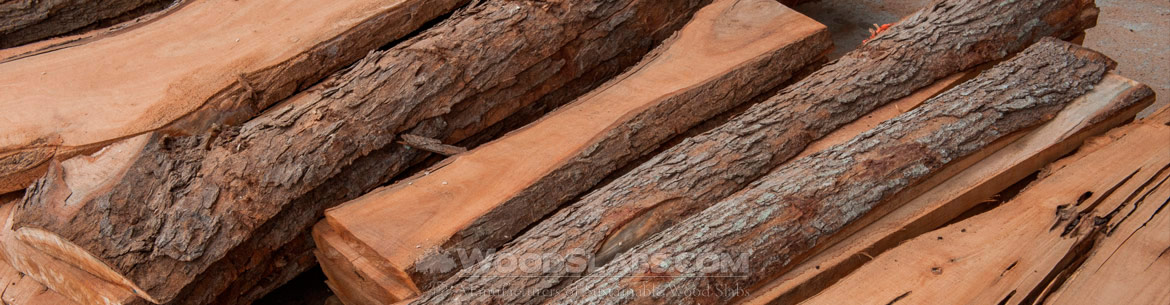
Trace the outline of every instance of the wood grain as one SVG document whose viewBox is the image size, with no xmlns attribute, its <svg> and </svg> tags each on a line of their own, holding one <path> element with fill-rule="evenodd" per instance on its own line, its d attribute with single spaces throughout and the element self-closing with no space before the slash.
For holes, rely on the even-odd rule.
<svg viewBox="0 0 1170 305">
<path fill-rule="evenodd" d="M 821 24 L 769 0 L 721 0 L 704 8 L 682 29 L 626 73 L 539 120 L 490 143 L 445 161 L 440 167 L 339 206 L 326 213 L 327 232 L 337 232 L 342 237 L 317 237 L 318 243 L 344 257 L 348 253 L 371 253 L 366 256 L 323 259 L 325 269 L 332 274 L 364 274 L 368 276 L 330 278 L 333 286 L 354 286 L 347 289 L 375 289 L 381 304 L 409 298 L 458 271 L 445 252 L 455 249 L 489 249 L 498 247 L 549 212 L 593 186 L 608 175 L 685 130 L 775 87 L 829 50 L 827 31 Z M 360 304 L 353 298 L 342 292 L 339 297 L 348 304 Z M 353 283 L 342 280 L 365 278 L 374 283 Z"/>
<path fill-rule="evenodd" d="M 48 175 L 34 185 L 14 216 L 18 231 L 28 231 L 29 243 L 110 281 L 138 285 L 139 291 L 161 302 L 206 303 L 243 275 L 240 267 L 266 261 L 284 245 L 300 239 L 325 208 L 337 201 L 299 201 L 302 196 L 342 196 L 358 186 L 323 186 L 368 153 L 393 145 L 394 135 L 407 132 L 435 138 L 459 138 L 474 134 L 522 107 L 562 90 L 570 92 L 598 85 L 598 79 L 577 80 L 612 61 L 636 58 L 678 28 L 704 1 L 597 0 L 588 2 L 527 2 L 487 1 L 463 8 L 449 18 L 390 49 L 370 53 L 351 68 L 294 97 L 241 126 L 225 127 L 217 133 L 178 136 L 154 132 L 123 175 L 104 176 L 106 188 L 72 204 L 65 204 L 71 186 L 58 176 Z M 400 171 L 411 163 L 385 160 L 387 172 Z M 325 194 L 315 194 L 318 187 L 326 188 Z M 418 128 L 435 134 L 416 133 Z"/>
<path fill-rule="evenodd" d="M 678 303 L 687 304 L 727 302 L 742 296 L 739 289 L 752 289 L 782 274 L 816 247 L 889 199 L 930 188 L 929 180 L 954 172 L 954 163 L 965 164 L 964 157 L 977 153 L 1009 135 L 1050 120 L 1071 101 L 1089 91 L 1115 63 L 1098 53 L 1046 37 L 1011 59 L 887 122 L 847 142 L 780 167 L 741 191 L 655 235 L 582 278 L 548 301 L 556 305 L 583 301 L 598 304 L 657 303 Z M 720 260 L 729 267 L 722 273 L 700 273 L 701 269 L 677 269 L 698 263 L 697 255 L 724 255 L 738 258 Z M 661 271 L 648 266 L 667 266 Z M 660 260 L 647 258 L 666 256 Z"/>
<path fill-rule="evenodd" d="M 23 189 L 45 172 L 50 157 L 64 158 L 94 151 L 111 142 L 155 130 L 181 134 L 201 134 L 217 125 L 243 123 L 271 105 L 316 82 L 375 49 L 412 32 L 431 19 L 448 12 L 467 0 L 324 1 L 281 0 L 236 1 L 230 0 L 206 0 L 184 4 L 161 18 L 78 45 L 0 62 L 0 122 L 0 193 Z"/>
</svg>

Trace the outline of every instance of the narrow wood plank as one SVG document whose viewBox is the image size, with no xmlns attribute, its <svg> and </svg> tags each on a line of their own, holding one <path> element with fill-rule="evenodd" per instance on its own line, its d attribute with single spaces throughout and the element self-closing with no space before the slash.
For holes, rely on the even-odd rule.
<svg viewBox="0 0 1170 305">
<path fill-rule="evenodd" d="M 1070 102 L 1089 91 L 1115 63 L 1099 53 L 1047 37 L 1016 56 L 912 110 L 886 122 L 848 142 L 783 166 L 736 194 L 655 235 L 573 283 L 548 302 L 563 305 L 580 300 L 597 304 L 666 303 L 719 303 L 741 298 L 743 290 L 752 289 L 779 276 L 828 240 L 845 230 L 877 207 L 923 191 L 970 165 L 969 156 L 981 156 L 987 147 L 996 147 L 1011 135 L 1050 120 Z"/>
<path fill-rule="evenodd" d="M 237 124 L 254 116 L 259 111 L 351 63 L 376 48 L 410 33 L 431 19 L 445 13 L 467 0 L 326 1 L 284 0 L 209 0 L 186 3 L 164 17 L 79 45 L 0 62 L 0 120 L 0 193 L 22 189 L 46 171 L 47 160 L 91 152 L 113 141 L 158 129 L 176 133 L 202 133 L 214 124 Z"/>
<path fill-rule="evenodd" d="M 894 208 L 888 214 L 882 211 L 873 213 L 877 220 L 797 265 L 793 269 L 744 300 L 742 304 L 795 304 L 815 294 L 876 256 L 904 241 L 941 226 L 1028 175 L 1077 148 L 1087 139 L 1133 119 L 1137 113 L 1152 102 L 1153 93 L 1149 87 L 1112 73 L 1110 73 L 1087 94 L 1074 101 L 1053 120 L 1037 128 L 916 198 Z"/>
<path fill-rule="evenodd" d="M 771 0 L 719 0 L 699 11 L 685 27 L 626 73 L 538 121 L 497 140 L 447 161 L 438 169 L 372 193 L 326 212 L 326 224 L 333 230 L 354 242 L 323 246 L 335 249 L 355 245 L 358 249 L 338 253 L 371 253 L 375 255 L 321 260 L 330 273 L 361 274 L 372 283 L 348 283 L 339 278 L 333 284 L 360 290 L 381 286 L 384 291 L 373 294 L 382 304 L 409 298 L 458 270 L 456 265 L 447 265 L 449 249 L 494 249 L 566 201 L 587 190 L 611 172 L 642 156 L 673 136 L 777 86 L 830 49 L 824 26 Z M 346 304 L 377 304 L 358 302 L 339 292 Z M 318 243 L 328 243 L 335 238 L 317 238 Z M 366 271 L 348 262 L 367 264 Z"/>
<path fill-rule="evenodd" d="M 1145 205 L 1160 206 L 1170 199 L 1170 152 L 1164 144 L 1170 139 L 1170 127 L 1160 123 L 1140 122 L 1114 130 L 1091 149 L 1054 163 L 1050 174 L 1031 184 L 1020 194 L 997 208 L 917 237 L 883 254 L 803 304 L 844 304 L 867 303 L 924 304 L 951 303 L 976 304 L 1034 304 L 1042 302 L 1054 285 L 1058 286 L 1072 272 L 1083 266 L 1085 257 L 1113 239 L 1128 239 L 1128 235 L 1109 235 L 1112 228 L 1132 222 L 1145 223 L 1153 213 L 1146 210 L 1146 218 L 1127 216 L 1129 210 Z M 1122 299 L 1112 299 L 1104 303 L 1116 303 Z M 1163 299 L 1166 293 L 1152 294 Z"/>
<path fill-rule="evenodd" d="M 360 186 L 325 183 L 354 171 L 350 166 L 372 152 L 400 147 L 392 142 L 403 132 L 451 141 L 472 135 L 525 106 L 563 92 L 580 92 L 598 85 L 610 71 L 631 65 L 654 45 L 668 37 L 705 1 L 594 0 L 539 2 L 484 1 L 460 10 L 448 19 L 389 49 L 369 53 L 365 59 L 241 126 L 224 128 L 217 133 L 178 136 L 153 132 L 124 174 L 103 175 L 103 188 L 72 204 L 65 204 L 73 190 L 65 181 L 68 171 L 48 175 L 28 190 L 28 199 L 17 208 L 15 219 L 19 237 L 29 244 L 112 282 L 137 284 L 138 291 L 162 302 L 207 303 L 233 283 L 259 275 L 245 272 L 282 255 L 274 252 L 291 243 L 306 242 L 307 230 L 334 201 L 300 200 L 360 191 Z M 413 163 L 393 155 L 372 161 L 384 170 L 365 182 L 375 183 L 383 175 L 391 176 Z"/>
</svg>

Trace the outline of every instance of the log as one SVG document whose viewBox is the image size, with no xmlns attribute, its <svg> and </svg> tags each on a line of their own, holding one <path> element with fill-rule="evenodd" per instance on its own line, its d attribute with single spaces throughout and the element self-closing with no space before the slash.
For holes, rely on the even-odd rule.
<svg viewBox="0 0 1170 305">
<path fill-rule="evenodd" d="M 925 102 L 922 106 L 890 120 L 848 142 L 798 160 L 772 172 L 736 194 L 655 235 L 574 282 L 548 301 L 553 305 L 583 301 L 595 304 L 657 303 L 724 303 L 743 296 L 744 291 L 773 279 L 831 237 L 880 204 L 927 189 L 937 180 L 970 163 L 964 157 L 977 153 L 1009 135 L 1048 121 L 1071 101 L 1089 91 L 1115 63 L 1099 53 L 1047 37 L 1010 60 L 993 67 L 976 78 Z"/>
<path fill-rule="evenodd" d="M 7 1 L 0 3 L 0 48 L 9 48 L 28 43 L 89 28 L 112 25 L 145 14 L 162 9 L 176 1 L 146 0 L 88 1 L 84 0 L 59 0 L 57 1 Z"/>
<path fill-rule="evenodd" d="M 112 142 L 154 130 L 177 134 L 200 134 L 217 125 L 238 124 L 360 58 L 368 52 L 415 31 L 426 22 L 449 11 L 467 0 L 346 1 L 340 5 L 334 1 L 269 0 L 251 1 L 212 0 L 186 3 L 163 16 L 83 44 L 0 61 L 0 109 L 0 135 L 0 193 L 23 189 L 46 171 L 48 160 L 89 153 Z M 111 1 L 83 1 L 103 4 Z"/>
<path fill-rule="evenodd" d="M 259 233 L 226 256 L 233 262 L 217 264 L 212 268 L 221 267 L 232 271 L 245 269 L 237 280 L 215 300 L 215 304 L 247 304 L 248 299 L 240 297 L 239 291 L 246 291 L 242 295 L 260 296 L 316 264 L 312 253 L 313 242 L 309 237 L 310 226 L 320 218 L 324 209 L 353 199 L 387 183 L 409 167 L 418 163 L 426 157 L 426 153 L 409 145 L 387 145 L 355 160 L 327 181 L 285 206 L 298 208 L 284 210 L 262 228 L 252 230 Z M 646 26 L 643 30 L 653 29 L 653 33 L 631 38 L 607 38 L 588 48 L 600 51 L 601 57 L 581 57 L 580 61 L 593 61 L 595 65 L 577 64 L 583 69 L 572 71 L 574 79 L 532 102 L 513 109 L 509 106 L 491 110 L 494 116 L 514 112 L 510 116 L 484 129 L 492 120 L 486 120 L 465 127 L 449 126 L 446 122 L 467 121 L 484 115 L 476 112 L 455 112 L 423 122 L 398 136 L 402 140 L 414 135 L 419 135 L 471 147 L 496 138 L 522 124 L 516 122 L 530 122 L 543 115 L 549 110 L 563 105 L 637 62 L 658 41 L 665 38 L 687 18 L 688 14 L 676 14 L 667 20 L 652 20 L 648 22 L 663 24 L 657 28 Z M 256 255 L 272 251 L 270 255 Z"/>
<path fill-rule="evenodd" d="M 917 197 L 886 212 L 878 210 L 870 214 L 884 216 L 810 257 L 741 302 L 743 304 L 795 304 L 814 295 L 878 255 L 906 240 L 942 226 L 1029 175 L 1079 147 L 1088 138 L 1099 135 L 1134 118 L 1138 112 L 1153 102 L 1153 93 L 1149 87 L 1110 72 L 1092 91 L 1074 101 L 1051 121 L 979 161 L 967 169 Z"/>
<path fill-rule="evenodd" d="M 568 200 L 589 189 L 612 172 L 652 151 L 660 144 L 702 122 L 772 89 L 829 50 L 828 33 L 822 25 L 771 0 L 719 0 L 699 11 L 691 22 L 629 71 L 570 104 L 507 136 L 445 161 L 439 168 L 371 193 L 326 212 L 325 227 L 316 232 L 323 267 L 345 304 L 384 304 L 410 298 L 459 270 L 447 257 L 448 250 L 496 248 Z"/>
<path fill-rule="evenodd" d="M 1072 303 L 1105 304 L 1123 301 L 1139 304 L 1159 304 L 1170 299 L 1170 294 L 1164 289 L 1167 277 L 1163 270 L 1170 260 L 1157 258 L 1170 244 L 1167 212 L 1163 212 L 1170 196 L 1170 152 L 1164 144 L 1170 137 L 1170 127 L 1161 122 L 1144 121 L 1118 128 L 1076 154 L 1051 165 L 1049 174 L 1032 183 L 1013 199 L 991 210 L 921 235 L 881 255 L 804 304 L 842 304 L 888 302 L 895 299 L 897 304 L 961 303 L 1006 304 L 1067 304 Z M 1099 269 L 1095 263 L 1118 259 L 1114 267 L 1137 269 L 1109 283 L 1090 278 L 1115 270 Z M 1127 251 L 1117 251 L 1124 243 L 1144 248 L 1139 256 L 1126 257 Z M 1082 278 L 1118 289 L 1076 286 Z M 1075 295 L 1083 298 L 1074 300 L 1064 299 Z"/>
<path fill-rule="evenodd" d="M 119 283 L 111 282 L 72 265 L 49 253 L 37 249 L 20 238 L 20 234 L 15 230 L 13 215 L 15 206 L 19 203 L 19 197 L 10 202 L 1 202 L 0 209 L 0 257 L 7 264 L 22 272 L 31 281 L 41 283 L 43 287 L 59 293 L 63 297 L 79 304 L 126 304 L 136 299 L 134 292 Z M 84 197 L 86 193 L 99 189 L 101 185 L 86 184 L 93 176 L 108 172 L 119 172 L 122 156 L 135 152 L 145 144 L 146 136 L 140 136 L 111 145 L 92 155 L 75 157 L 65 161 L 61 164 L 54 163 L 50 168 L 58 171 L 64 168 L 82 168 L 86 170 L 72 171 L 68 177 L 55 172 L 49 174 L 56 177 L 60 177 L 73 184 L 76 198 Z"/>
<path fill-rule="evenodd" d="M 296 205 L 302 196 L 329 196 L 348 193 L 350 189 L 324 185 L 362 156 L 392 144 L 396 134 L 408 133 L 436 138 L 458 138 L 470 135 L 529 103 L 560 92 L 595 86 L 599 80 L 578 80 L 598 69 L 612 67 L 609 62 L 635 58 L 678 28 L 703 1 L 596 1 L 586 2 L 480 2 L 456 12 L 452 17 L 388 50 L 371 53 L 348 70 L 295 97 L 241 126 L 225 128 L 216 133 L 187 136 L 150 133 L 143 149 L 129 157 L 131 165 L 87 183 L 99 186 L 66 204 L 72 186 L 64 181 L 72 170 L 67 168 L 38 180 L 16 210 L 14 218 L 19 236 L 32 246 L 110 281 L 123 284 L 145 298 L 165 302 L 205 303 L 238 278 L 246 267 L 272 258 L 273 251 L 302 236 L 330 202 Z M 383 168 L 404 167 L 410 164 L 387 160 Z M 318 187 L 331 189 L 317 194 Z"/>
<path fill-rule="evenodd" d="M 1007 3 L 992 1 L 953 1 L 934 3 L 874 40 L 782 91 L 776 96 L 749 109 L 729 122 L 674 146 L 538 224 L 487 261 L 503 255 L 548 254 L 564 257 L 583 251 L 597 263 L 603 263 L 649 236 L 733 193 L 779 164 L 801 152 L 809 143 L 889 102 L 896 100 L 949 75 L 1004 56 L 1045 35 L 1069 37 L 1094 23 L 1096 9 L 1084 1 L 1030 1 Z M 534 303 L 548 296 L 541 293 L 518 295 L 472 295 L 484 291 L 514 291 L 525 289 L 554 291 L 577 277 L 561 268 L 552 268 L 541 276 L 506 277 L 485 262 L 463 270 L 446 283 L 421 297 L 420 301 L 437 303 L 474 297 L 518 303 Z M 1040 26 L 1025 26 L 1023 20 L 1036 15 L 1053 16 Z M 959 18 L 970 19 L 965 23 L 942 23 L 937 21 Z M 1004 24 L 999 27 L 979 26 L 985 24 Z"/>
</svg>

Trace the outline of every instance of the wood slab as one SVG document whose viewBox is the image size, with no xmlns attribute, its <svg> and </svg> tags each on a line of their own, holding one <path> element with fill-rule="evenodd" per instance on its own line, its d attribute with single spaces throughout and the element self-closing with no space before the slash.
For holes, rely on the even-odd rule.
<svg viewBox="0 0 1170 305">
<path fill-rule="evenodd" d="M 630 65 L 684 24 L 705 1 L 589 0 L 549 2 L 478 2 L 389 49 L 371 52 L 361 61 L 240 126 L 232 126 L 202 134 L 185 135 L 151 132 L 144 148 L 130 156 L 128 170 L 95 177 L 99 182 L 70 185 L 70 170 L 52 171 L 27 190 L 28 198 L 16 209 L 15 222 L 22 240 L 109 281 L 134 284 L 159 302 L 205 304 L 229 289 L 250 291 L 236 284 L 272 279 L 257 269 L 282 273 L 275 277 L 286 278 L 286 269 L 267 269 L 284 257 L 306 258 L 300 246 L 310 244 L 307 232 L 325 210 L 353 192 L 360 192 L 413 164 L 413 153 L 377 155 L 381 158 L 365 159 L 376 151 L 398 151 L 397 135 L 407 133 L 447 140 L 473 135 L 532 103 L 559 99 L 601 84 L 608 75 Z M 71 202 L 74 186 L 86 187 L 100 185 L 77 202 Z M 376 174 L 362 176 L 367 169 Z"/>
<path fill-rule="evenodd" d="M 62 158 L 93 151 L 113 141 L 160 129 L 178 133 L 202 133 L 215 124 L 239 124 L 276 102 L 293 94 L 379 47 L 413 31 L 431 19 L 451 10 L 466 0 L 399 0 L 389 1 L 259 0 L 253 1 L 209 0 L 187 3 L 166 15 L 139 26 L 78 45 L 0 62 L 0 120 L 0 193 L 22 189 L 43 173 L 50 158 Z"/>
<path fill-rule="evenodd" d="M 999 59 L 1026 46 L 1018 37 L 1062 36 L 1078 32 L 1095 18 L 1092 7 L 1082 2 L 1015 2 L 1013 8 L 997 6 L 996 2 L 955 1 L 934 3 L 883 36 L 851 52 L 717 127 L 684 140 L 563 208 L 527 231 L 493 256 L 554 255 L 565 257 L 583 254 L 593 259 L 594 265 L 601 265 L 649 237 L 729 196 L 801 152 L 810 143 L 888 103 L 907 96 L 919 89 L 962 70 Z M 421 300 L 436 303 L 470 300 L 510 303 L 537 303 L 551 293 L 500 294 L 476 293 L 484 291 L 555 291 L 578 279 L 578 273 L 552 267 L 537 273 L 499 270 L 491 267 L 492 258 L 461 271 L 457 278 L 424 295 Z M 1020 17 L 1043 12 L 1054 14 L 1053 22 L 1041 28 L 1025 25 Z M 949 15 L 975 19 L 965 23 L 945 23 Z M 969 49 L 976 45 L 996 46 L 997 51 Z M 977 24 L 1010 24 L 988 28 Z M 1070 15 L 1066 12 L 1083 10 L 1084 14 Z M 901 41 L 921 41 L 925 43 L 906 44 Z"/>
<path fill-rule="evenodd" d="M 918 107 L 848 141 L 776 169 L 739 192 L 650 237 L 569 285 L 547 302 L 566 305 L 581 300 L 596 304 L 693 304 L 726 303 L 775 278 L 839 234 L 848 235 L 850 227 L 858 225 L 863 216 L 913 194 L 918 194 L 970 165 L 973 156 L 982 157 L 987 149 L 998 147 L 1013 135 L 1050 120 L 1071 102 L 1089 91 L 1115 63 L 1100 53 L 1046 37 L 1019 54 Z"/>
<path fill-rule="evenodd" d="M 447 249 L 494 249 L 566 201 L 587 190 L 609 174 L 689 128 L 773 88 L 828 50 L 827 32 L 822 25 L 771 0 L 719 0 L 699 11 L 691 22 L 626 73 L 530 125 L 466 153 L 455 156 L 433 171 L 376 191 L 328 211 L 317 241 L 324 253 L 323 265 L 339 296 L 347 304 L 377 304 L 366 300 L 390 302 L 409 298 L 458 270 L 455 265 L 443 265 Z M 352 296 L 346 291 L 375 289 L 366 296 Z M 349 257 L 348 254 L 372 253 L 368 256 Z"/>
<path fill-rule="evenodd" d="M 1073 273 L 1066 269 L 1060 274 L 1060 282 L 1054 281 L 1046 289 L 1047 295 L 1045 304 L 1107 304 L 1124 300 L 1131 304 L 1170 304 L 1170 271 L 1170 212 L 1165 209 L 1170 199 L 1158 203 L 1157 198 L 1167 198 L 1170 184 L 1163 183 L 1157 192 L 1162 194 L 1151 193 L 1143 200 L 1122 208 L 1119 213 L 1125 213 L 1130 220 L 1118 219 L 1109 224 L 1105 239 L 1097 242 L 1092 250 Z M 1154 123 L 1170 124 L 1170 117 L 1155 117 L 1145 120 Z M 1162 151 L 1170 153 L 1163 145 Z M 1170 144 L 1170 137 L 1163 140 Z"/>
<path fill-rule="evenodd" d="M 1053 120 L 1031 131 L 935 187 L 889 212 L 877 211 L 872 215 L 878 219 L 807 259 L 741 302 L 743 304 L 795 304 L 815 294 L 871 259 L 905 240 L 939 227 L 1023 178 L 1080 146 L 1087 139 L 1133 119 L 1136 114 L 1152 102 L 1152 91 L 1146 86 L 1110 72 L 1092 91 L 1073 102 Z"/>
<path fill-rule="evenodd" d="M 1159 224 L 1165 213 L 1158 213 L 1170 198 L 1170 152 L 1165 145 L 1170 138 L 1170 127 L 1161 122 L 1142 121 L 1110 131 L 1106 136 L 1092 140 L 1076 154 L 1050 165 L 1048 174 L 1031 184 L 1013 199 L 991 210 L 916 237 L 888 251 L 802 304 L 848 304 L 871 303 L 922 304 L 954 303 L 971 304 L 1041 304 L 1069 280 L 1070 275 L 1085 267 L 1088 257 L 1113 253 L 1117 245 L 1135 237 L 1114 231 L 1121 227 L 1131 228 Z M 1144 296 L 1146 300 L 1166 300 L 1167 292 L 1148 288 L 1140 273 L 1129 275 L 1123 283 L 1130 283 L 1129 291 L 1148 292 L 1117 298 L 1115 294 L 1099 294 L 1100 290 L 1086 290 L 1084 295 L 1105 298 L 1112 303 Z M 1144 273 L 1149 281 L 1160 282 L 1164 273 Z M 1149 257 L 1142 263 L 1149 264 L 1158 261 Z M 1150 241 L 1166 241 L 1163 237 Z"/>
</svg>

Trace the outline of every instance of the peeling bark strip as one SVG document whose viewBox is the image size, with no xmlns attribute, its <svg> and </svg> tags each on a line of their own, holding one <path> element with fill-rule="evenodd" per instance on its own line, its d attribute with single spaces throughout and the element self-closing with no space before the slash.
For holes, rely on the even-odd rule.
<svg viewBox="0 0 1170 305">
<path fill-rule="evenodd" d="M 813 247 L 895 194 L 927 178 L 947 165 L 983 148 L 1002 137 L 1049 120 L 1069 102 L 1089 91 L 1115 63 L 1096 52 L 1047 37 L 1010 60 L 894 119 L 888 121 L 846 143 L 801 159 L 777 169 L 736 194 L 657 234 L 590 274 L 598 276 L 581 278 L 549 301 L 554 304 L 585 303 L 597 304 L 656 303 L 660 304 L 725 303 L 743 295 L 719 292 L 755 287 L 779 274 Z M 690 267 L 698 262 L 697 257 L 711 253 L 727 253 L 742 258 L 736 261 L 738 268 L 718 273 L 705 273 Z M 643 260 L 643 255 L 662 255 L 663 259 Z"/>
<path fill-rule="evenodd" d="M 1094 24 L 1096 8 L 1088 1 L 955 1 L 936 2 L 885 32 L 877 38 L 716 129 L 684 141 L 538 224 L 499 253 L 517 256 L 532 253 L 565 256 L 579 249 L 594 254 L 603 262 L 668 226 L 719 201 L 798 153 L 814 140 L 890 101 L 896 100 L 951 74 L 1017 51 L 1045 35 L 1069 37 Z M 466 269 L 422 297 L 419 301 L 436 303 L 474 298 L 492 298 L 506 302 L 526 300 L 535 303 L 546 296 L 472 295 L 460 292 L 485 291 L 515 291 L 519 289 L 556 289 L 575 279 L 558 267 L 540 277 L 498 277 L 506 274 L 492 269 L 488 261 Z"/>
<path fill-rule="evenodd" d="M 0 48 L 8 48 L 76 31 L 87 27 L 113 24 L 122 20 L 126 20 L 164 8 L 176 1 L 170 0 L 119 0 L 103 1 L 81 0 L 59 0 L 37 1 L 20 0 L 0 2 Z"/>
<path fill-rule="evenodd" d="M 370 297 L 352 297 L 340 292 L 342 300 L 376 299 L 369 304 L 386 303 L 412 297 L 458 270 L 448 254 L 459 249 L 495 249 L 570 199 L 587 190 L 610 174 L 677 135 L 704 121 L 774 88 L 829 50 L 828 34 L 824 26 L 771 0 L 719 0 L 699 11 L 691 22 L 632 69 L 572 103 L 504 137 L 449 160 L 441 168 L 369 194 L 326 212 L 326 229 L 315 234 L 323 253 L 322 264 L 332 284 L 358 291 L 371 288 Z M 370 266 L 354 264 L 358 257 L 339 258 L 355 252 L 372 254 L 361 259 L 371 261 Z M 329 238 L 334 231 L 346 238 Z M 344 276 L 357 273 L 368 275 L 360 277 Z M 374 274 L 387 274 L 395 276 L 368 276 Z"/>
<path fill-rule="evenodd" d="M 63 201 L 71 187 L 52 175 L 37 182 L 16 211 L 17 230 L 40 231 L 29 242 L 42 251 L 58 253 L 74 264 L 114 282 L 123 280 L 142 288 L 139 293 L 167 301 L 198 302 L 175 298 L 202 285 L 225 285 L 238 276 L 237 263 L 249 263 L 248 257 L 262 257 L 301 234 L 325 206 L 292 206 L 293 201 L 322 184 L 359 157 L 390 144 L 394 136 L 416 128 L 437 128 L 453 137 L 470 135 L 521 107 L 567 85 L 592 86 L 597 84 L 574 80 L 613 59 L 626 58 L 632 50 L 646 50 L 678 28 L 704 1 L 597 0 L 537 2 L 487 1 L 462 9 L 449 19 L 390 50 L 372 53 L 347 71 L 239 128 L 227 128 L 211 141 L 211 150 L 205 150 L 203 136 L 170 137 L 156 133 L 123 175 L 103 177 L 102 188 L 68 204 Z M 235 249 L 253 249 L 243 257 L 224 257 Z M 410 132 L 436 138 L 445 136 Z"/>
<path fill-rule="evenodd" d="M 417 30 L 427 22 L 454 9 L 468 0 L 366 0 L 338 2 L 330 0 L 212 0 L 184 3 L 162 16 L 112 35 L 100 36 L 83 44 L 0 62 L 0 82 L 6 85 L 0 92 L 0 143 L 0 193 L 23 189 L 45 172 L 49 158 L 62 159 L 94 151 L 118 140 L 157 130 L 175 134 L 200 134 L 219 124 L 238 124 L 257 115 L 260 111 L 361 58 L 369 52 Z"/>
<path fill-rule="evenodd" d="M 449 156 L 461 153 L 466 152 L 466 148 L 443 144 L 440 140 L 436 139 L 419 136 L 411 134 L 403 134 L 399 136 L 404 140 L 398 142 L 398 144 L 402 144 L 411 147 L 424 150 L 430 152 L 437 153 L 445 156 Z"/>
<path fill-rule="evenodd" d="M 1052 172 L 1031 184 L 1011 200 L 991 210 L 909 240 L 879 256 L 819 294 L 800 304 L 866 304 L 890 297 L 897 289 L 913 289 L 914 293 L 903 300 L 907 304 L 1115 304 L 1122 300 L 1136 304 L 1161 304 L 1170 299 L 1170 277 L 1165 273 L 1170 264 L 1170 258 L 1160 254 L 1170 246 L 1170 209 L 1164 209 L 1170 201 L 1170 151 L 1165 144 L 1170 138 L 1170 127 L 1161 122 L 1145 120 L 1118 128 L 1084 146 L 1078 153 L 1049 165 Z M 1143 250 L 1126 251 L 1129 246 Z"/>
</svg>

